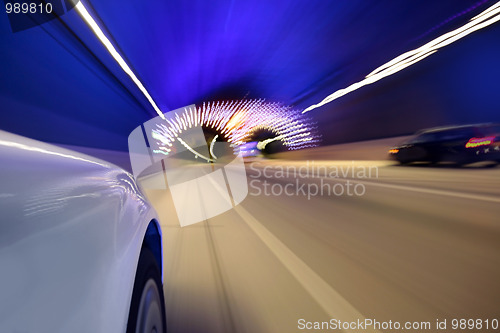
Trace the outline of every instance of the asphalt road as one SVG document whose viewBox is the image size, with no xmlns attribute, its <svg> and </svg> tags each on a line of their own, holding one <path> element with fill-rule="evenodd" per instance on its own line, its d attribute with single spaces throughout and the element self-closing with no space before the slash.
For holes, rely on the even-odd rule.
<svg viewBox="0 0 500 333">
<path fill-rule="evenodd" d="M 169 192 L 165 190 L 146 190 L 147 194 L 159 213 L 164 235 L 166 309 L 168 332 L 303 332 L 306 324 L 333 320 L 350 321 L 369 319 L 380 322 L 380 329 L 369 326 L 344 331 L 358 332 L 381 331 L 398 331 L 383 328 L 389 321 L 421 326 L 413 331 L 439 332 L 451 331 L 453 319 L 500 319 L 500 167 L 489 168 L 407 167 L 395 166 L 386 161 L 317 161 L 313 162 L 275 160 L 257 161 L 246 164 L 249 187 L 249 194 L 242 204 L 231 210 L 207 221 L 181 228 Z M 447 319 L 447 330 L 436 330 L 436 321 Z M 337 331 L 317 329 L 313 332 Z M 425 329 L 426 322 L 430 323 L 431 329 Z"/>
</svg>

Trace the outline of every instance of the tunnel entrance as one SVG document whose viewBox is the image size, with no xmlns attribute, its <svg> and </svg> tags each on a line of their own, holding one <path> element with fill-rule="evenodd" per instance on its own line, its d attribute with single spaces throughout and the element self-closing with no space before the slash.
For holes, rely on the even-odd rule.
<svg viewBox="0 0 500 333">
<path fill-rule="evenodd" d="M 229 146 L 228 142 L 227 137 L 223 135 L 218 131 L 212 128 L 203 126 L 203 131 L 209 152 L 211 158 L 216 159 L 221 157 L 233 155 L 234 153 L 233 149 Z M 223 145 L 219 143 L 228 143 Z"/>
</svg>

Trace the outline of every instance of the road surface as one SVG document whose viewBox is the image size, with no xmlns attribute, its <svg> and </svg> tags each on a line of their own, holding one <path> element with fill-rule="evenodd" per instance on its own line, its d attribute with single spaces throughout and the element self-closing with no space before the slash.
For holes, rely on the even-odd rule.
<svg viewBox="0 0 500 333">
<path fill-rule="evenodd" d="M 164 235 L 166 309 L 169 332 L 303 332 L 306 324 L 370 319 L 386 326 L 389 321 L 420 326 L 415 332 L 423 331 L 427 322 L 431 325 L 430 333 L 436 331 L 436 320 L 447 320 L 448 331 L 454 319 L 500 319 L 500 167 L 489 168 L 409 167 L 396 166 L 386 161 L 315 161 L 257 160 L 246 164 L 249 187 L 249 194 L 242 204 L 231 210 L 207 221 L 181 228 L 169 192 L 164 190 L 147 190 L 147 194 L 159 213 Z M 391 331 L 382 327 L 369 326 L 347 332 Z M 316 187 L 324 190 L 313 195 Z"/>
</svg>

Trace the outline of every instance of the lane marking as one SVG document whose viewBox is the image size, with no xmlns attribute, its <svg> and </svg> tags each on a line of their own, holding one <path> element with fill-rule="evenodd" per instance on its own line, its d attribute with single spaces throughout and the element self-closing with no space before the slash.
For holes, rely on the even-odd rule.
<svg viewBox="0 0 500 333">
<path fill-rule="evenodd" d="M 203 223 L 206 237 L 207 235 L 207 243 L 209 250 L 210 259 L 212 263 L 211 267 L 212 267 L 215 282 L 217 291 L 217 294 L 221 296 L 219 300 L 222 305 L 223 309 L 221 314 L 223 326 L 227 332 L 237 332 L 237 328 L 232 309 L 231 309 L 228 290 L 223 278 L 222 267 L 220 256 L 215 245 L 215 241 L 211 226 L 206 219 Z"/>
<path fill-rule="evenodd" d="M 245 209 L 240 205 L 233 208 L 248 226 L 271 251 L 292 275 L 327 314 L 329 318 L 333 318 L 347 322 L 357 322 L 358 320 L 363 322 L 366 318 L 352 305 L 297 256 L 290 249 L 268 230 L 254 217 Z M 363 332 L 381 332 L 372 328 L 366 328 Z M 344 332 L 359 332 L 359 329 L 349 329 Z"/>
<path fill-rule="evenodd" d="M 340 177 L 336 178 L 328 177 L 312 177 L 306 179 L 322 179 L 328 181 L 354 181 L 357 183 L 362 183 L 367 185 L 371 185 L 388 188 L 417 192 L 429 194 L 447 196 L 459 198 L 491 202 L 500 203 L 500 197 L 496 197 L 487 195 L 467 193 L 454 192 L 450 190 L 432 189 L 431 188 L 415 187 L 411 186 L 386 183 L 379 181 L 368 181 L 360 178 Z M 272 167 L 279 166 L 283 166 L 283 164 L 279 164 L 269 163 Z M 334 164 L 341 166 L 349 163 L 342 163 L 338 164 Z M 262 169 L 266 168 L 264 167 L 259 167 Z"/>
<path fill-rule="evenodd" d="M 354 181 L 357 183 L 363 183 L 367 185 L 372 185 L 380 187 L 410 191 L 423 193 L 437 195 L 447 196 L 460 198 L 464 199 L 468 199 L 500 203 L 500 197 L 493 197 L 485 195 L 465 193 L 453 192 L 446 190 L 442 190 L 426 188 L 422 188 L 403 185 L 399 185 L 370 181 L 354 179 L 340 178 L 322 178 L 328 180 L 335 180 Z"/>
</svg>

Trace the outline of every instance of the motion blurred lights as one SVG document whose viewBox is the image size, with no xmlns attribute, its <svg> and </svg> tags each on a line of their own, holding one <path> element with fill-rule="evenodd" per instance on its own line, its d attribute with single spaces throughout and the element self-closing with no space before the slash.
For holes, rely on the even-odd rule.
<svg viewBox="0 0 500 333">
<path fill-rule="evenodd" d="M 267 130 L 276 136 L 270 141 L 279 140 L 290 150 L 316 146 L 319 142 L 319 138 L 315 131 L 315 127 L 312 120 L 302 115 L 300 111 L 278 103 L 272 103 L 261 100 L 243 100 L 239 101 L 213 102 L 204 103 L 199 107 L 186 107 L 183 112 L 170 119 L 166 119 L 164 123 L 159 124 L 152 134 L 153 137 L 161 148 L 158 152 L 167 155 L 171 150 L 172 144 L 176 141 L 181 133 L 191 128 L 199 126 L 218 132 L 210 145 L 212 150 L 211 154 L 214 158 L 212 146 L 216 139 L 220 138 L 230 143 L 236 148 L 252 140 L 252 136 L 259 130 Z"/>
<path fill-rule="evenodd" d="M 149 93 L 134 73 L 130 68 L 122 57 L 117 51 L 110 41 L 105 35 L 104 33 L 82 3 L 80 0 L 75 7 L 79 14 L 90 27 L 101 42 L 106 48 L 110 54 L 115 60 L 127 75 L 129 75 L 132 80 L 147 99 L 161 118 L 164 119 L 164 115 L 163 114 L 154 101 Z"/>
<path fill-rule="evenodd" d="M 495 136 L 488 136 L 490 137 L 478 138 L 472 138 L 467 142 L 465 147 L 468 148 L 474 148 L 485 145 L 490 145 L 493 141 L 495 138 Z"/>
<path fill-rule="evenodd" d="M 457 29 L 447 33 L 416 49 L 407 52 L 397 57 L 385 64 L 379 67 L 366 76 L 364 80 L 353 84 L 343 89 L 338 90 L 324 99 L 324 100 L 305 109 L 303 113 L 307 112 L 324 105 L 336 99 L 364 86 L 375 82 L 383 78 L 393 74 L 422 60 L 437 51 L 438 49 L 448 45 L 464 37 L 473 32 L 486 27 L 500 20 L 500 0 L 478 15 L 471 19 L 468 23 Z"/>
</svg>

